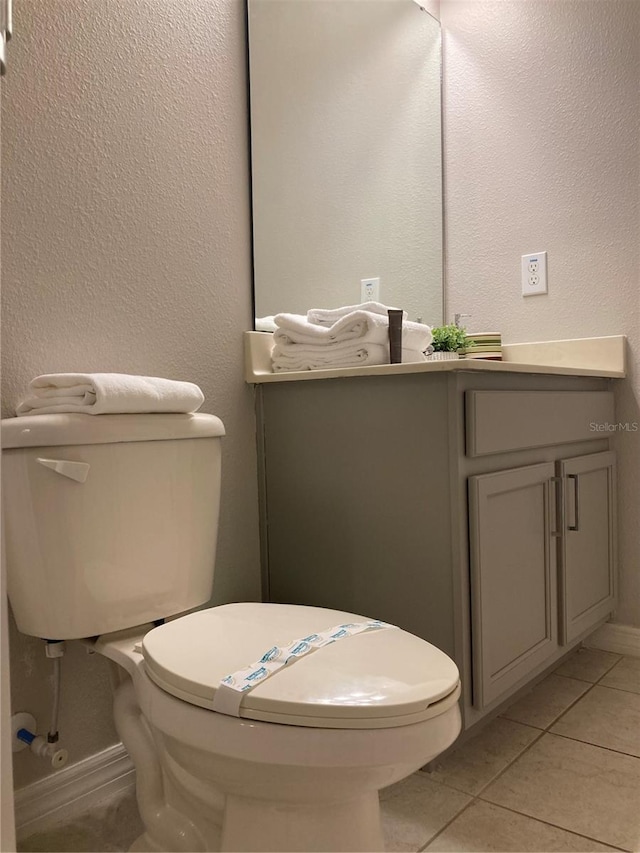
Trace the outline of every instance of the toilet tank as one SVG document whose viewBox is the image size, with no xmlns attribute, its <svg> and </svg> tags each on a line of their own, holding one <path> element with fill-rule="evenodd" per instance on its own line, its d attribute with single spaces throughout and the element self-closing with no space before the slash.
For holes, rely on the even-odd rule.
<svg viewBox="0 0 640 853">
<path fill-rule="evenodd" d="M 222 421 L 207 414 L 128 414 L 116 415 L 52 414 L 2 420 L 2 479 L 8 594 L 20 632 L 49 639 L 69 639 L 93 636 L 149 622 L 189 610 L 211 600 L 220 498 Z"/>
</svg>

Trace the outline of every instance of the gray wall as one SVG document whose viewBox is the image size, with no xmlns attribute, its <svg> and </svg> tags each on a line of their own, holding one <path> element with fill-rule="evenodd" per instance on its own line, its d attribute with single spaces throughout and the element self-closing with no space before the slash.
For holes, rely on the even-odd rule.
<svg viewBox="0 0 640 853">
<path fill-rule="evenodd" d="M 151 0 L 14 0 L 15 35 L 11 45 L 11 73 L 3 84 L 3 413 L 10 416 L 33 375 L 59 371 L 113 371 L 165 376 L 198 382 L 207 397 L 202 410 L 218 414 L 225 423 L 222 508 L 214 602 L 259 597 L 256 466 L 252 390 L 243 383 L 241 331 L 251 327 L 250 248 L 246 115 L 244 11 L 238 0 L 190 0 L 186 3 Z M 116 742 L 105 662 L 71 646 L 63 665 L 61 731 L 72 762 Z M 33 711 L 44 729 L 49 719 L 48 667 L 40 643 L 11 632 L 13 709 Z M 46 764 L 25 751 L 15 758 L 15 777 L 18 788 L 49 772 Z"/>
<path fill-rule="evenodd" d="M 469 331 L 501 330 L 505 343 L 620 334 L 629 337 L 629 380 L 616 384 L 618 419 L 640 423 L 640 4 L 635 0 L 556 0 L 443 0 L 441 4 L 445 58 L 444 90 L 447 257 L 447 314 L 469 313 Z M 617 621 L 640 626 L 640 528 L 637 523 L 640 504 L 640 434 L 620 433 L 615 445 L 619 455 L 620 599 Z M 521 298 L 520 255 L 547 250 L 549 295 Z"/>
</svg>

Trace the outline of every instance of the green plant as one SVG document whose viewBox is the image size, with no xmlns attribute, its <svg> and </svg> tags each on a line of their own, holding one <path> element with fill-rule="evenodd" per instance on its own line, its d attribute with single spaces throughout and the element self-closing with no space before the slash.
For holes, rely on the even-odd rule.
<svg viewBox="0 0 640 853">
<path fill-rule="evenodd" d="M 467 340 L 466 333 L 464 329 L 455 325 L 451 324 L 433 328 L 432 333 L 433 337 L 432 344 L 434 351 L 443 351 L 456 352 L 473 343 Z"/>
</svg>

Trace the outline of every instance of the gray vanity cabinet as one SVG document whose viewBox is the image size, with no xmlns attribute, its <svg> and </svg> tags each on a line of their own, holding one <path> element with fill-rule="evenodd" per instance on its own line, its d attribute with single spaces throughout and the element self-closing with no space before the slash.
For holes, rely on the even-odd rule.
<svg viewBox="0 0 640 853">
<path fill-rule="evenodd" d="M 615 605 L 616 588 L 615 553 L 615 457 L 612 451 L 565 459 L 559 462 L 559 472 L 561 476 L 564 496 L 562 510 L 563 534 L 560 540 L 560 559 L 562 570 L 560 578 L 560 620 L 561 642 L 569 643 L 606 617 Z"/>
<path fill-rule="evenodd" d="M 592 429 L 593 422 L 614 421 L 612 385 L 607 378 L 462 371 L 264 383 L 256 388 L 260 474 L 261 537 L 264 600 L 335 608 L 389 621 L 428 640 L 454 658 L 462 674 L 464 728 L 471 727 L 546 670 L 607 617 L 615 606 L 614 489 L 613 456 L 606 433 Z"/>
<path fill-rule="evenodd" d="M 614 609 L 616 588 L 615 555 L 615 456 L 607 451 L 469 477 L 470 583 L 473 684 L 473 705 L 482 709 L 504 695 L 558 651 L 559 646 L 569 645 L 599 624 Z"/>
<path fill-rule="evenodd" d="M 472 698 L 473 707 L 484 714 L 597 626 L 613 611 L 615 604 L 615 454 L 592 442 L 587 454 L 578 455 L 594 432 L 593 423 L 613 421 L 612 393 L 593 389 L 565 393 L 554 390 L 485 389 L 468 389 L 465 393 L 465 458 L 461 466 L 468 472 L 468 496 Z M 541 453 L 548 461 L 515 468 L 508 461 L 532 461 Z M 478 465 L 483 473 L 473 473 Z"/>
<path fill-rule="evenodd" d="M 481 708 L 505 693 L 531 671 L 554 654 L 558 646 L 557 603 L 557 564 L 554 534 L 555 500 L 552 486 L 555 470 L 552 461 L 541 464 L 469 477 L 469 504 L 472 636 L 473 640 L 474 704 Z"/>
</svg>

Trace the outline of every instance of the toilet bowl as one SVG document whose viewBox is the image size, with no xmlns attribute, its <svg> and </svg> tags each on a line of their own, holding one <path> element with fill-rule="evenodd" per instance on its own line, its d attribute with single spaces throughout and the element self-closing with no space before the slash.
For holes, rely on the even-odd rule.
<svg viewBox="0 0 640 853">
<path fill-rule="evenodd" d="M 185 616 L 149 631 L 130 631 L 98 638 L 93 649 L 122 667 L 114 708 L 117 731 L 136 764 L 139 807 L 146 831 L 131 849 L 164 850 L 383 851 L 377 791 L 412 773 L 447 748 L 460 732 L 458 671 L 448 657 L 434 647 L 397 628 L 347 638 L 299 660 L 245 695 L 238 717 L 214 711 L 215 692 L 226 671 L 266 650 L 270 643 L 326 628 L 328 624 L 363 621 L 358 615 L 312 607 L 249 603 L 220 606 Z"/>
<path fill-rule="evenodd" d="M 117 730 L 135 765 L 138 802 L 145 832 L 130 849 L 157 851 L 382 851 L 378 790 L 412 773 L 447 748 L 460 733 L 459 674 L 455 664 L 441 650 L 399 628 L 350 613 L 300 605 L 237 603 L 188 612 L 210 601 L 219 502 L 221 421 L 208 415 L 48 415 L 2 421 L 9 595 L 20 631 L 49 639 L 78 639 L 111 662 L 114 687 L 114 716 Z"/>
</svg>

